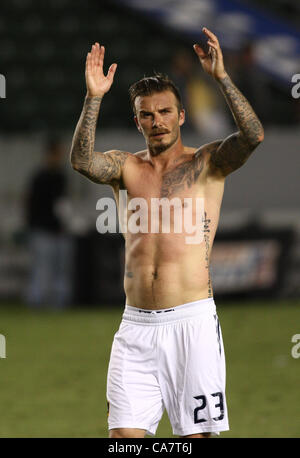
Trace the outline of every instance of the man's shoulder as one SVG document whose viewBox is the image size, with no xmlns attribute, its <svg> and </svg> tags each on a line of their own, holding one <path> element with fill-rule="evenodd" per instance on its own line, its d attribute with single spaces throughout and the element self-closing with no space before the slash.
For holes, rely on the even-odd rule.
<svg viewBox="0 0 300 458">
<path fill-rule="evenodd" d="M 127 162 L 126 160 L 126 165 L 138 166 L 142 166 L 145 164 L 149 163 L 148 150 L 142 150 L 132 153 L 128 153 L 129 155 Z"/>
<path fill-rule="evenodd" d="M 204 162 L 204 164 L 208 164 L 209 163 L 212 152 L 216 149 L 218 145 L 216 141 L 212 143 L 207 143 L 200 146 L 194 147 L 189 147 L 185 146 L 184 148 L 184 152 L 182 156 L 184 156 L 189 160 L 194 160 Z"/>
<path fill-rule="evenodd" d="M 139 160 L 145 161 L 146 159 L 147 161 L 148 155 L 148 151 L 147 149 L 145 150 L 138 151 L 133 154 L 133 156 Z"/>
<path fill-rule="evenodd" d="M 219 146 L 222 142 L 224 140 L 214 140 L 216 141 L 209 142 L 202 145 L 196 149 L 195 150 L 195 154 L 204 154 L 211 155 Z"/>
<path fill-rule="evenodd" d="M 147 150 L 144 150 L 136 152 L 131 152 L 123 150 L 108 150 L 110 151 L 106 151 L 105 154 L 113 155 L 115 156 L 122 157 L 134 160 L 142 159 L 146 159 L 147 157 Z"/>
<path fill-rule="evenodd" d="M 116 150 L 107 151 L 105 154 L 109 154 L 112 161 L 118 163 L 121 167 L 122 171 L 122 175 L 130 173 L 128 174 L 132 175 L 136 169 L 137 171 L 141 165 L 147 163 L 147 150 L 134 153 L 126 151 Z"/>
<path fill-rule="evenodd" d="M 104 157 L 108 157 L 111 161 L 116 162 L 122 166 L 134 163 L 137 163 L 138 159 L 138 158 L 135 153 L 129 152 L 130 151 L 112 149 L 104 152 Z"/>
</svg>

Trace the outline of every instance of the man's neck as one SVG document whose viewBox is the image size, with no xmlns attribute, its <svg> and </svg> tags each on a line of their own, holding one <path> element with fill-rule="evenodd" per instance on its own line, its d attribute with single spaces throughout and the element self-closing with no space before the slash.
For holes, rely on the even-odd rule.
<svg viewBox="0 0 300 458">
<path fill-rule="evenodd" d="M 172 146 L 164 151 L 157 155 L 151 153 L 150 149 L 148 147 L 148 159 L 152 164 L 154 168 L 158 171 L 164 171 L 168 169 L 178 158 L 184 154 L 185 148 L 180 138 L 172 145 Z"/>
</svg>

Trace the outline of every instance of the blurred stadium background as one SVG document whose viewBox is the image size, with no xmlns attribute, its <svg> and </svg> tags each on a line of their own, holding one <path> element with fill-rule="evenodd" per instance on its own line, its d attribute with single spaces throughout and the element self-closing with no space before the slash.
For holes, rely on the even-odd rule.
<svg viewBox="0 0 300 458">
<path fill-rule="evenodd" d="M 84 67 L 86 55 L 95 40 L 106 46 L 106 69 L 113 62 L 119 63 L 114 85 L 102 104 L 95 145 L 96 150 L 121 149 L 135 152 L 145 146 L 134 125 L 128 95 L 128 87 L 133 82 L 156 71 L 169 74 L 181 90 L 187 114 L 187 121 L 182 131 L 185 144 L 196 146 L 228 135 L 235 129 L 230 113 L 215 84 L 204 75 L 192 50 L 193 43 L 201 41 L 201 27 L 205 25 L 217 33 L 222 46 L 227 70 L 236 84 L 249 99 L 265 127 L 265 140 L 244 166 L 227 179 L 220 222 L 212 258 L 212 274 L 216 301 L 222 325 L 228 366 L 228 389 L 231 429 L 224 437 L 300 437 L 299 388 L 300 360 L 291 357 L 292 336 L 300 332 L 300 213 L 299 142 L 300 110 L 299 98 L 292 97 L 292 76 L 300 73 L 300 4 L 291 0 L 153 0 L 47 0 L 2 0 L 0 23 L 0 72 L 6 80 L 5 95 L 1 88 L 0 148 L 2 165 L 0 173 L 0 334 L 5 335 L 7 357 L 0 360 L 1 437 L 39 437 L 43 436 L 106 437 L 105 381 L 111 341 L 120 321 L 124 301 L 123 284 L 123 240 L 120 234 L 98 234 L 96 229 L 98 198 L 112 195 L 109 187 L 95 185 L 72 171 L 68 161 L 71 141 L 85 95 Z M 28 202 L 32 193 L 32 178 L 44 161 L 49 138 L 59 139 L 65 154 L 64 171 L 66 190 L 54 209 L 69 246 L 66 284 L 60 287 L 68 291 L 68 301 L 45 308 L 35 306 L 27 300 L 32 264 L 31 238 L 33 230 L 28 215 Z M 158 434 L 168 437 L 171 433 L 165 416 Z"/>
</svg>

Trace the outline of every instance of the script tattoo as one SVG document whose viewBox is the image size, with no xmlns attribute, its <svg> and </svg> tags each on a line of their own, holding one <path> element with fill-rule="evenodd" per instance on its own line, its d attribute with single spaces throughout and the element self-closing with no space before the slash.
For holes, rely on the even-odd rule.
<svg viewBox="0 0 300 458">
<path fill-rule="evenodd" d="M 163 180 L 161 192 L 161 197 L 168 197 L 179 192 L 181 190 L 187 185 L 190 188 L 197 180 L 203 169 L 204 161 L 202 152 L 197 151 L 191 160 L 182 163 L 174 169 L 168 172 L 163 176 Z"/>
<path fill-rule="evenodd" d="M 96 125 L 99 113 L 102 97 L 86 97 L 81 115 L 75 130 L 71 150 L 71 161 L 74 168 L 96 183 L 100 183 L 109 184 L 113 181 L 119 179 L 121 175 L 121 169 L 129 154 L 129 153 L 118 151 L 103 153 L 95 153 L 94 149 Z"/>
<path fill-rule="evenodd" d="M 228 76 L 220 81 L 221 89 L 230 108 L 236 123 L 239 131 L 231 135 L 225 139 L 212 155 L 211 162 L 218 168 L 228 173 L 242 166 L 246 161 L 252 152 L 264 138 L 264 131 L 262 125 L 248 101 L 237 88 Z"/>
<path fill-rule="evenodd" d="M 203 231 L 204 231 L 205 252 L 205 260 L 206 264 L 205 266 L 208 271 L 208 297 L 212 297 L 212 287 L 210 273 L 209 267 L 210 269 L 209 258 L 209 252 L 210 244 L 209 237 L 210 231 L 209 224 L 211 220 L 207 218 L 207 214 L 208 213 L 204 212 L 204 218 L 203 223 L 204 221 L 204 227 Z"/>
</svg>

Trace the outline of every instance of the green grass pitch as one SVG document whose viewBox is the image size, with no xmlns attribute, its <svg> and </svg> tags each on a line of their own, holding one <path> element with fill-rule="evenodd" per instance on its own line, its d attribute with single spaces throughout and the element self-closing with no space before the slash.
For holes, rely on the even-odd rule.
<svg viewBox="0 0 300 458">
<path fill-rule="evenodd" d="M 0 333 L 6 338 L 6 359 L 0 359 L 0 437 L 107 437 L 106 376 L 112 340 L 121 320 L 122 307 L 103 307 L 88 309 L 83 308 L 60 312 L 33 312 L 22 305 L 0 305 Z M 292 358 L 292 335 L 300 333 L 300 301 L 269 301 L 251 302 L 247 301 L 243 303 L 217 304 L 225 348 L 227 368 L 227 399 L 231 431 L 221 433 L 220 437 L 300 437 L 300 359 Z M 168 418 L 164 415 L 155 437 L 173 437 Z"/>
</svg>

